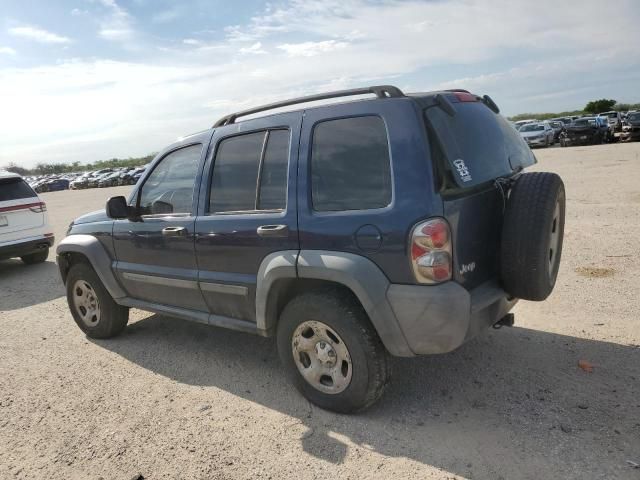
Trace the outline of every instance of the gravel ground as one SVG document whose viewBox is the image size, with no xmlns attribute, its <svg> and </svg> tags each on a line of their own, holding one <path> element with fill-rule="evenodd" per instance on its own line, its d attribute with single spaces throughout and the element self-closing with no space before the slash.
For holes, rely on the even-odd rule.
<svg viewBox="0 0 640 480">
<path fill-rule="evenodd" d="M 640 463 L 640 272 L 638 256 L 640 244 L 640 144 L 538 150 L 539 170 L 557 171 L 565 179 L 568 201 L 565 246 L 557 288 L 548 301 L 541 303 L 522 302 L 516 307 L 516 327 L 490 331 L 451 354 L 413 359 L 394 359 L 394 378 L 384 398 L 370 410 L 355 416 L 335 415 L 311 406 L 284 380 L 272 340 L 135 311 L 126 332 L 116 340 L 96 341 L 84 338 L 69 314 L 53 256 L 44 264 L 28 267 L 13 259 L 0 264 L 0 478 L 43 479 L 130 479 L 140 474 L 146 479 L 344 478 L 605 479 L 640 479 L 640 472 L 626 461 Z M 57 239 L 61 239 L 69 222 L 79 214 L 102 207 L 107 196 L 127 192 L 129 187 L 44 193 Z M 584 359 L 595 366 L 590 374 L 578 366 Z"/>
</svg>

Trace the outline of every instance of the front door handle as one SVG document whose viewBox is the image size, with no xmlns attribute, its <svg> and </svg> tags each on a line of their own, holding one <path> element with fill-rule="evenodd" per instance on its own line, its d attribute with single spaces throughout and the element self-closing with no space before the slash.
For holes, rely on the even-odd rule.
<svg viewBox="0 0 640 480">
<path fill-rule="evenodd" d="M 264 225 L 257 228 L 257 234 L 262 237 L 287 237 L 289 233 L 287 225 Z"/>
<path fill-rule="evenodd" d="M 186 227 L 167 227 L 162 230 L 162 235 L 166 237 L 177 237 L 186 236 L 187 232 L 187 231 Z"/>
</svg>

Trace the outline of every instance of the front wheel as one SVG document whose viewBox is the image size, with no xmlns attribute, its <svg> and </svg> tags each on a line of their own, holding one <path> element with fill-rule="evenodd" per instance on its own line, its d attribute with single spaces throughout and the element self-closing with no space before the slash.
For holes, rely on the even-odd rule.
<svg viewBox="0 0 640 480">
<path fill-rule="evenodd" d="M 20 257 L 23 262 L 28 265 L 36 264 L 45 262 L 47 260 L 49 253 L 49 247 L 40 251 Z"/>
<path fill-rule="evenodd" d="M 322 408 L 341 413 L 352 413 L 366 408 L 379 399 L 390 377 L 388 354 L 362 307 L 349 293 L 338 290 L 305 293 L 296 297 L 285 306 L 278 323 L 277 342 L 280 359 L 294 385 L 308 400 Z"/>
<path fill-rule="evenodd" d="M 114 337 L 121 333 L 127 325 L 129 312 L 128 308 L 118 305 L 113 299 L 91 266 L 85 263 L 76 263 L 71 268 L 66 278 L 67 301 L 73 317 L 77 325 L 88 337 L 101 339 Z"/>
</svg>

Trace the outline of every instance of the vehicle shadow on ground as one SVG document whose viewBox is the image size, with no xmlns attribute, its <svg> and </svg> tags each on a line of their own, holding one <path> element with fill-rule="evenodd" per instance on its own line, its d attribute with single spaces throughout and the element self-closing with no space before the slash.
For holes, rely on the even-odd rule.
<svg viewBox="0 0 640 480">
<path fill-rule="evenodd" d="M 0 312 L 20 309 L 50 301 L 65 295 L 65 292 L 56 263 L 50 260 L 40 264 L 28 265 L 19 260 L 0 260 Z"/>
<path fill-rule="evenodd" d="M 591 471 L 594 478 L 627 478 L 638 474 L 625 461 L 640 455 L 640 351 L 638 347 L 584 339 L 515 327 L 492 331 L 450 354 L 409 359 L 393 358 L 393 379 L 385 395 L 377 405 L 363 413 L 351 416 L 334 414 L 314 407 L 301 397 L 286 380 L 272 340 L 222 329 L 213 328 L 156 315 L 152 315 L 130 325 L 121 338 L 93 342 L 153 372 L 189 385 L 213 386 L 293 417 L 306 428 L 300 439 L 303 449 L 311 455 L 336 464 L 342 462 L 350 449 L 357 448 L 375 451 L 385 456 L 403 457 L 470 478 L 579 478 L 577 472 Z M 584 372 L 577 364 L 582 358 L 596 365 L 592 373 Z M 383 468 L 384 459 L 371 469 Z"/>
</svg>

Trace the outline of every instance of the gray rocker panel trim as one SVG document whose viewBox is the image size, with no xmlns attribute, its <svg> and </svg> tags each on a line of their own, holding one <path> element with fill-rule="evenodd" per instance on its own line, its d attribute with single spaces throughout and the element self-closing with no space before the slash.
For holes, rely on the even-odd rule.
<svg viewBox="0 0 640 480">
<path fill-rule="evenodd" d="M 370 260 L 362 256 L 343 252 L 312 250 L 301 250 L 298 260 L 298 274 L 299 278 L 321 279 L 342 284 L 349 288 L 360 301 L 387 350 L 394 356 L 414 356 L 404 335 L 388 300 L 386 294 L 390 284 L 387 278 L 377 266 Z"/>
<path fill-rule="evenodd" d="M 104 248 L 96 237 L 89 235 L 76 234 L 68 236 L 61 241 L 56 249 L 57 256 L 67 253 L 78 253 L 84 255 L 89 261 L 110 295 L 115 299 L 124 298 L 127 294 L 122 288 L 115 277 L 112 268 L 112 260 Z"/>
<path fill-rule="evenodd" d="M 126 297 L 118 300 L 119 305 L 136 308 L 147 311 L 207 325 L 220 327 L 247 333 L 258 334 L 255 324 L 251 322 L 218 315 L 215 315 L 204 312 L 149 302 Z"/>
</svg>

